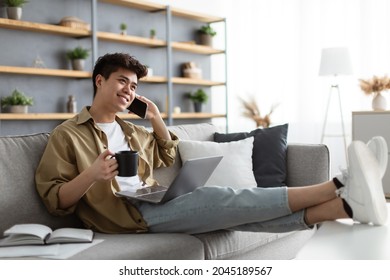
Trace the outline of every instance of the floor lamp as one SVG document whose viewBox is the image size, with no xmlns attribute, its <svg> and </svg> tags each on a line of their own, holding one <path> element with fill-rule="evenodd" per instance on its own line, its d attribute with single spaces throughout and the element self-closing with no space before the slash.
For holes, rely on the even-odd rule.
<svg viewBox="0 0 390 280">
<path fill-rule="evenodd" d="M 321 76 L 334 76 L 335 82 L 331 84 L 325 115 L 322 131 L 321 139 L 321 143 L 324 143 L 324 138 L 327 136 L 338 136 L 343 137 L 345 154 L 347 159 L 347 145 L 345 129 L 341 99 L 340 93 L 340 89 L 336 79 L 340 75 L 352 75 L 352 70 L 351 63 L 348 48 L 326 48 L 322 50 L 320 67 L 319 74 Z M 336 91 L 339 108 L 341 119 L 342 135 L 329 135 L 325 133 L 326 129 L 326 125 L 328 120 L 329 108 L 332 95 L 334 91 Z"/>
</svg>

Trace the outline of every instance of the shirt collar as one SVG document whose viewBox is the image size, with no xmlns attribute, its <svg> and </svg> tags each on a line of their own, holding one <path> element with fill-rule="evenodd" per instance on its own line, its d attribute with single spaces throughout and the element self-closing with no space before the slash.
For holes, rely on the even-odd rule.
<svg viewBox="0 0 390 280">
<path fill-rule="evenodd" d="M 91 119 L 94 120 L 89 112 L 90 106 L 87 106 L 82 109 L 82 110 L 78 115 L 77 122 L 76 122 L 79 126 L 79 124 L 83 124 L 87 122 Z"/>
<path fill-rule="evenodd" d="M 77 125 L 83 124 L 91 120 L 94 124 L 94 121 L 89 111 L 90 107 L 91 106 L 85 106 L 82 110 L 78 115 L 76 123 L 79 124 Z M 128 124 L 119 117 L 116 115 L 115 119 L 126 133 L 126 134 L 131 135 L 134 131 L 134 129 L 130 128 Z"/>
</svg>

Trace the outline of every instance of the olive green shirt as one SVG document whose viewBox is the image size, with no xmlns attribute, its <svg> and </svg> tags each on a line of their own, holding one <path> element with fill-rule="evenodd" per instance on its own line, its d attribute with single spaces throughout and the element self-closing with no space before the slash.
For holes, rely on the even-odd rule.
<svg viewBox="0 0 390 280">
<path fill-rule="evenodd" d="M 59 208 L 58 192 L 61 186 L 73 179 L 90 166 L 103 151 L 107 149 L 108 143 L 106 135 L 94 122 L 86 106 L 79 114 L 63 123 L 53 130 L 36 172 L 36 186 L 38 192 L 49 212 L 54 215 L 61 216 L 74 213 L 80 218 L 86 227 L 101 232 L 110 233 L 143 232 L 147 231 L 147 226 L 138 210 L 126 200 L 115 195 L 119 188 L 117 180 L 95 182 L 76 205 L 64 210 Z M 153 169 L 173 164 L 176 154 L 178 138 L 171 132 L 172 140 L 162 139 L 142 126 L 137 126 L 116 117 L 116 120 L 122 128 L 131 149 L 139 152 L 139 166 L 138 170 L 140 178 L 151 186 L 158 183 L 153 179 Z"/>
</svg>

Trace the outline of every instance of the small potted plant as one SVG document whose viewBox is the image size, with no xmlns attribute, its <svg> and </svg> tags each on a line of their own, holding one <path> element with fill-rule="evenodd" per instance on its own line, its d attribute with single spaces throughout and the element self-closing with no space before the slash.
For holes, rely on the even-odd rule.
<svg viewBox="0 0 390 280">
<path fill-rule="evenodd" d="M 77 70 L 81 71 L 84 69 L 85 63 L 85 59 L 88 58 L 89 54 L 89 50 L 81 47 L 80 46 L 70 50 L 68 50 L 66 54 L 66 55 L 69 60 L 71 60 L 73 70 Z"/>
<path fill-rule="evenodd" d="M 123 35 L 126 35 L 127 33 L 127 24 L 123 23 L 121 23 L 120 26 L 121 33 L 119 34 Z"/>
<path fill-rule="evenodd" d="M 28 1 L 26 0 L 6 0 L 5 3 L 5 4 L 7 7 L 7 15 L 9 19 L 18 20 L 20 20 L 22 16 L 22 8 L 24 4 L 28 3 Z"/>
<path fill-rule="evenodd" d="M 212 46 L 213 42 L 213 38 L 217 33 L 211 26 L 209 22 L 208 24 L 201 26 L 202 27 L 198 30 L 199 36 L 199 41 L 201 45 Z"/>
<path fill-rule="evenodd" d="M 28 113 L 28 106 L 32 106 L 33 104 L 33 99 L 32 97 L 28 97 L 22 92 L 16 89 L 15 89 L 10 96 L 3 97 L 1 100 L 1 105 L 3 108 L 7 108 L 10 113 Z"/>
<path fill-rule="evenodd" d="M 150 39 L 155 39 L 156 37 L 156 30 L 154 29 L 150 29 Z"/>
<path fill-rule="evenodd" d="M 194 107 L 194 111 L 197 112 L 201 112 L 202 110 L 203 104 L 205 104 L 208 100 L 208 96 L 206 93 L 203 89 L 199 88 L 199 89 L 192 93 L 189 93 L 188 95 L 189 99 L 193 101 Z"/>
</svg>

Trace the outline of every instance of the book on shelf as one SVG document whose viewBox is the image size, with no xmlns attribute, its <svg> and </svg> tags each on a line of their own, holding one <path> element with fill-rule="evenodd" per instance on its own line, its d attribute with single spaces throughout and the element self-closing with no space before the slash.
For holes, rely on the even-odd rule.
<svg viewBox="0 0 390 280">
<path fill-rule="evenodd" d="M 0 239 L 0 247 L 10 246 L 25 245 L 39 245 L 61 243 L 79 243 L 92 242 L 94 234 L 92 230 L 88 229 L 74 228 L 61 228 L 53 230 L 49 227 L 45 225 L 39 224 L 17 224 L 4 231 L 4 238 Z"/>
</svg>

